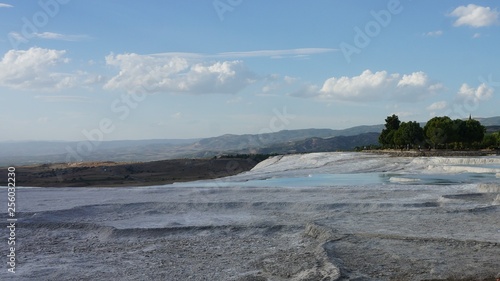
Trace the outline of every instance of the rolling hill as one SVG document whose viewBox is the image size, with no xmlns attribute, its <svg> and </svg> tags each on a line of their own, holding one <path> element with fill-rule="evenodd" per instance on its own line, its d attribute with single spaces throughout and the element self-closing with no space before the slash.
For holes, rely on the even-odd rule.
<svg viewBox="0 0 500 281">
<path fill-rule="evenodd" d="M 149 161 L 180 158 L 205 158 L 223 154 L 242 153 L 297 153 L 346 150 L 352 150 L 356 147 L 360 147 L 378 143 L 378 136 L 384 126 L 382 124 L 369 126 L 359 126 L 341 130 L 323 129 L 312 129 L 286 130 L 264 134 L 250 134 L 238 135 L 228 134 L 216 137 L 200 139 L 133 140 L 123 141 L 103 141 L 94 145 L 90 152 L 85 151 L 75 156 L 71 156 L 69 151 L 77 151 L 82 142 L 61 142 L 39 141 L 9 142 L 0 142 L 0 166 L 87 161 L 107 161 L 126 162 Z M 488 127 L 488 131 L 496 131 L 500 125 L 500 117 L 493 117 L 489 118 L 477 118 L 483 124 Z"/>
</svg>

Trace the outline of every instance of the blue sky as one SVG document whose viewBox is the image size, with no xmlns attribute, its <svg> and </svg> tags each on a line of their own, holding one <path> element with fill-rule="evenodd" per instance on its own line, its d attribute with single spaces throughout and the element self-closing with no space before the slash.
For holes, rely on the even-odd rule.
<svg viewBox="0 0 500 281">
<path fill-rule="evenodd" d="M 194 138 L 233 134 L 273 132 L 285 129 L 318 128 L 340 129 L 360 125 L 381 124 L 387 115 L 398 114 L 403 121 L 425 121 L 434 116 L 447 115 L 454 118 L 498 116 L 500 84 L 500 4 L 492 1 L 412 1 L 408 0 L 370 1 L 262 1 L 258 0 L 150 1 L 43 0 L 38 1 L 0 0 L 0 140 L 107 140 L 132 139 Z"/>
</svg>

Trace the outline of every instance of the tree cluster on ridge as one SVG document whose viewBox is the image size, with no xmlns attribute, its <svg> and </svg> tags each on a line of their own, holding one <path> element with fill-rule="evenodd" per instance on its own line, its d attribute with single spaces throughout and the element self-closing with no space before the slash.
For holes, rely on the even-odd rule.
<svg viewBox="0 0 500 281">
<path fill-rule="evenodd" d="M 398 116 L 393 114 L 385 119 L 385 127 L 382 131 L 379 137 L 380 144 L 385 148 L 403 148 L 416 147 L 441 148 L 464 149 L 474 148 L 497 147 L 500 143 L 500 132 L 490 134 L 486 134 L 486 129 L 479 121 L 475 120 L 470 117 L 466 120 L 457 119 L 453 120 L 447 116 L 439 117 L 434 117 L 426 122 L 423 128 L 416 121 L 404 122 L 400 122 Z"/>
</svg>

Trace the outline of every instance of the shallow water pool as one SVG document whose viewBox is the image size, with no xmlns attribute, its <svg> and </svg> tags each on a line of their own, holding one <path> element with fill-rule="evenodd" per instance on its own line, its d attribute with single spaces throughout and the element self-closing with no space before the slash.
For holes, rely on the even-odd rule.
<svg viewBox="0 0 500 281">
<path fill-rule="evenodd" d="M 219 187 L 232 187 L 236 186 L 243 187 L 317 187 L 340 186 L 352 186 L 369 185 L 392 184 L 415 185 L 450 185 L 489 182 L 498 180 L 495 176 L 495 174 L 475 173 L 447 174 L 412 174 L 390 173 L 350 173 L 346 174 L 311 174 L 306 176 L 288 177 L 273 177 L 265 179 L 255 179 L 242 181 L 227 179 L 223 179 L 183 183 L 174 183 L 175 186 Z"/>
</svg>

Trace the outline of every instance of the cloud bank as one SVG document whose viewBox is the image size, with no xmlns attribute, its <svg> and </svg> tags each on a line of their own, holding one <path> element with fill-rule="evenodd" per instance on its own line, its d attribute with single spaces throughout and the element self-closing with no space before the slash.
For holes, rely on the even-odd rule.
<svg viewBox="0 0 500 281">
<path fill-rule="evenodd" d="M 27 50 L 11 50 L 6 53 L 0 62 L 0 85 L 17 89 L 35 89 L 39 90 L 56 89 L 60 89 L 70 87 L 74 85 L 75 77 L 68 74 L 52 71 L 54 67 L 68 63 L 69 59 L 65 58 L 66 51 L 62 50 L 53 50 L 34 47 Z"/>
<path fill-rule="evenodd" d="M 373 72 L 370 70 L 365 70 L 360 75 L 351 77 L 344 76 L 340 77 L 332 77 L 326 80 L 321 87 L 313 85 L 307 85 L 301 90 L 292 94 L 292 96 L 303 97 L 312 97 L 327 100 L 335 100 L 359 102 L 392 99 L 404 101 L 411 101 L 420 100 L 431 94 L 437 93 L 443 89 L 443 84 L 432 82 L 426 73 L 422 72 L 416 72 L 409 74 L 402 74 L 396 73 L 390 74 L 386 71 L 381 71 Z"/>
<path fill-rule="evenodd" d="M 192 62 L 190 59 L 181 57 L 162 57 L 147 55 L 132 54 L 120 54 L 116 55 L 112 54 L 106 57 L 106 64 L 115 67 L 119 69 L 119 73 L 110 79 L 104 86 L 105 89 L 121 89 L 131 91 L 142 89 L 151 92 L 163 92 L 197 94 L 212 94 L 216 93 L 227 94 L 233 94 L 238 92 L 255 81 L 256 75 L 249 71 L 241 60 L 231 61 L 199 62 Z"/>
<path fill-rule="evenodd" d="M 96 85 L 103 84 L 104 76 L 100 75 L 78 70 L 68 73 L 68 72 L 59 71 L 71 61 L 66 56 L 67 51 L 63 50 L 46 49 L 37 47 L 34 47 L 27 50 L 11 50 L 4 54 L 0 62 L 0 86 L 21 90 L 40 91 L 46 92 L 51 91 L 57 91 L 70 88 L 83 87 L 88 89 Z"/>
</svg>

